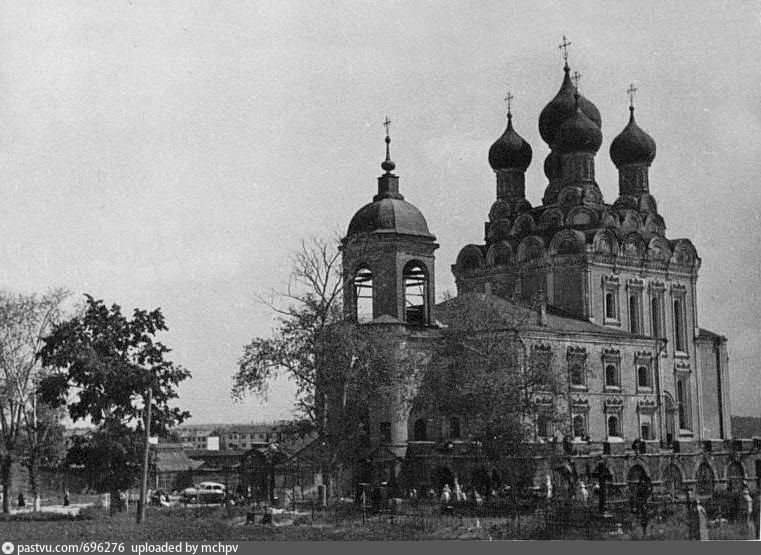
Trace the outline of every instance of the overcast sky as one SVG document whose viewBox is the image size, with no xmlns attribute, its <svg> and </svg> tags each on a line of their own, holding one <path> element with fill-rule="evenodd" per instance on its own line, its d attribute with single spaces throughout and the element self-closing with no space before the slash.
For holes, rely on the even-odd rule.
<svg viewBox="0 0 761 555">
<path fill-rule="evenodd" d="M 287 383 L 273 386 L 267 403 L 255 398 L 234 405 L 229 394 L 238 356 L 252 336 L 270 334 L 273 317 L 256 296 L 282 286 L 287 278 L 289 255 L 304 237 L 344 232 L 353 213 L 372 198 L 384 153 L 383 116 L 392 118 L 392 152 L 404 197 L 421 209 L 438 240 L 436 285 L 439 295 L 454 288 L 450 267 L 462 245 L 483 241 L 483 225 L 495 195 L 495 178 L 487 162 L 488 147 L 505 129 L 505 93 L 512 90 L 515 129 L 533 146 L 534 160 L 527 173 L 527 197 L 539 205 L 546 183 L 541 164 L 548 151 L 537 131 L 538 112 L 557 92 L 562 76 L 561 35 L 569 36 L 569 64 L 582 74 L 581 90 L 601 111 L 604 142 L 596 161 L 597 179 L 607 203 L 617 199 L 617 175 L 607 148 L 628 119 L 626 87 L 634 80 L 638 123 L 656 139 L 658 151 L 649 178 L 670 238 L 690 237 L 703 261 L 699 282 L 699 326 L 729 336 L 732 413 L 760 415 L 761 301 L 761 4 L 757 2 L 484 2 L 253 2 L 23 1 L 0 6 L 0 286 L 33 292 L 59 285 L 119 304 L 125 309 L 162 307 L 171 331 L 163 337 L 177 361 L 192 371 L 193 379 L 181 388 L 182 404 L 193 412 L 193 422 L 240 422 L 287 417 L 293 400 Z"/>
</svg>

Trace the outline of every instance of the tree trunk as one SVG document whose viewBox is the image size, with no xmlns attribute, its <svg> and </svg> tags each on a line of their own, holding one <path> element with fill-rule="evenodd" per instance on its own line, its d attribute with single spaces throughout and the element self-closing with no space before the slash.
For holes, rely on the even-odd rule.
<svg viewBox="0 0 761 555">
<path fill-rule="evenodd" d="M 8 514 L 10 513 L 11 482 L 12 454 L 7 454 L 2 457 L 2 461 L 0 463 L 0 480 L 2 480 L 3 496 L 3 513 Z"/>
<path fill-rule="evenodd" d="M 28 468 L 29 474 L 29 481 L 33 503 L 33 512 L 39 512 L 41 503 L 40 501 L 39 486 L 39 454 L 37 449 L 31 449 Z"/>
</svg>

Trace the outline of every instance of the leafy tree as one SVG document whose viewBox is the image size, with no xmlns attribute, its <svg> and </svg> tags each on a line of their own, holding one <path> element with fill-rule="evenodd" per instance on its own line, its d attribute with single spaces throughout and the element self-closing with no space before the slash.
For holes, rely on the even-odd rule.
<svg viewBox="0 0 761 555">
<path fill-rule="evenodd" d="M 35 428 L 40 422 L 33 419 L 36 400 L 36 391 L 41 370 L 37 355 L 43 345 L 44 338 L 63 315 L 63 304 L 70 294 L 64 290 L 54 290 L 41 295 L 35 294 L 27 295 L 1 291 L 0 296 L 0 474 L 3 490 L 3 512 L 8 513 L 10 509 L 12 467 L 25 445 L 22 439 L 25 434 L 30 447 L 36 446 L 28 452 L 32 455 L 44 447 L 47 436 Z M 35 509 L 39 507 L 39 497 L 36 488 L 36 465 L 30 466 Z"/>
<path fill-rule="evenodd" d="M 171 350 L 155 339 L 156 334 L 168 329 L 160 309 L 149 311 L 135 309 L 131 320 L 123 315 L 119 306 L 115 304 L 110 307 L 86 294 L 86 306 L 83 314 L 57 325 L 45 339 L 40 355 L 43 365 L 52 371 L 41 381 L 42 400 L 54 408 L 67 405 L 70 417 L 75 421 L 87 419 L 97 426 L 96 430 L 75 442 L 68 455 L 68 462 L 85 465 L 93 486 L 99 491 L 111 493 L 112 507 L 117 506 L 118 492 L 133 484 L 138 475 L 144 447 L 141 441 L 146 397 L 149 387 L 152 395 L 151 433 L 164 435 L 170 427 L 183 421 L 190 414 L 171 404 L 177 397 L 177 385 L 191 375 L 187 370 L 164 358 Z"/>
<path fill-rule="evenodd" d="M 280 374 L 288 377 L 297 387 L 296 409 L 298 416 L 314 429 L 319 427 L 315 407 L 316 366 L 318 346 L 321 336 L 328 326 L 342 319 L 342 301 L 343 282 L 341 274 L 340 254 L 333 241 L 313 238 L 302 243 L 301 248 L 293 255 L 291 277 L 287 291 L 275 295 L 279 300 L 265 302 L 278 316 L 278 326 L 271 337 L 256 337 L 246 346 L 233 379 L 233 398 L 240 399 L 250 392 L 261 396 L 266 395 L 268 383 Z"/>
<path fill-rule="evenodd" d="M 534 420 L 538 412 L 536 401 L 539 395 L 555 396 L 562 394 L 559 372 L 550 365 L 533 365 L 525 343 L 524 332 L 537 318 L 537 307 L 516 299 L 508 301 L 495 296 L 472 293 L 449 299 L 437 308 L 437 318 L 446 323 L 440 341 L 434 350 L 433 371 L 426 374 L 417 402 L 440 414 L 464 415 L 469 438 L 482 448 L 481 453 L 495 466 L 501 466 L 515 485 L 530 485 L 534 472 L 533 458 Z M 561 417 L 556 410 L 545 412 L 545 417 L 558 421 Z"/>
</svg>

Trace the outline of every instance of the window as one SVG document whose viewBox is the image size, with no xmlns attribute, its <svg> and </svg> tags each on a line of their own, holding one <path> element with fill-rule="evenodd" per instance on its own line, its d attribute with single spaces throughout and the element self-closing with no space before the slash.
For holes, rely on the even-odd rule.
<svg viewBox="0 0 761 555">
<path fill-rule="evenodd" d="M 576 437 L 586 437 L 586 420 L 584 415 L 578 414 L 573 416 L 572 422 L 573 428 L 573 435 Z"/>
<path fill-rule="evenodd" d="M 405 268 L 403 273 L 404 285 L 404 299 L 405 319 L 408 324 L 425 325 L 428 319 L 427 310 L 428 282 L 428 276 L 426 271 L 419 263 L 411 262 Z"/>
<path fill-rule="evenodd" d="M 355 275 L 354 280 L 355 316 L 356 321 L 360 323 L 373 320 L 373 274 L 368 268 L 360 268 Z"/>
<path fill-rule="evenodd" d="M 450 417 L 449 422 L 449 435 L 450 439 L 461 439 L 461 430 L 460 421 L 459 417 Z"/>
<path fill-rule="evenodd" d="M 677 379 L 676 387 L 677 386 L 677 400 L 678 421 L 680 429 L 690 429 L 689 409 L 688 398 L 689 400 L 688 389 L 688 382 L 686 376 L 680 376 Z"/>
<path fill-rule="evenodd" d="M 391 443 L 391 422 L 381 422 L 379 427 L 380 431 L 380 441 L 383 443 Z"/>
<path fill-rule="evenodd" d="M 571 385 L 580 387 L 584 387 L 584 374 L 582 365 L 580 363 L 576 363 L 571 366 L 570 373 L 570 381 Z"/>
<path fill-rule="evenodd" d="M 684 332 L 684 319 L 683 304 L 681 299 L 675 299 L 673 304 L 674 312 L 674 325 L 675 347 L 676 351 L 682 352 L 686 352 Z"/>
<path fill-rule="evenodd" d="M 637 370 L 637 381 L 638 387 L 643 388 L 647 388 L 651 387 L 650 374 L 650 370 L 645 366 L 639 366 Z"/>
<path fill-rule="evenodd" d="M 414 441 L 427 441 L 427 423 L 425 419 L 417 419 L 414 424 Z"/>
<path fill-rule="evenodd" d="M 550 435 L 550 420 L 547 414 L 539 414 L 537 421 L 537 433 L 538 437 L 543 438 L 548 438 Z"/>
<path fill-rule="evenodd" d="M 605 387 L 620 387 L 620 384 L 618 368 L 613 364 L 608 364 L 605 368 Z"/>
<path fill-rule="evenodd" d="M 640 316 L 640 303 L 638 294 L 633 294 L 629 296 L 629 308 L 630 330 L 633 333 L 637 334 L 641 333 Z"/>
<path fill-rule="evenodd" d="M 618 416 L 613 415 L 608 417 L 607 423 L 608 431 L 608 437 L 620 437 L 620 433 L 619 420 Z"/>
<path fill-rule="evenodd" d="M 640 425 L 640 438 L 643 440 L 648 440 L 652 439 L 651 434 L 651 429 L 650 424 L 649 422 L 645 422 Z"/>
<path fill-rule="evenodd" d="M 606 319 L 617 320 L 617 309 L 615 299 L 615 295 L 613 291 L 606 291 L 605 296 L 605 315 Z"/>
<path fill-rule="evenodd" d="M 663 334 L 662 328 L 661 305 L 660 299 L 657 297 L 651 297 L 651 318 L 652 336 L 658 338 L 662 338 Z"/>
</svg>

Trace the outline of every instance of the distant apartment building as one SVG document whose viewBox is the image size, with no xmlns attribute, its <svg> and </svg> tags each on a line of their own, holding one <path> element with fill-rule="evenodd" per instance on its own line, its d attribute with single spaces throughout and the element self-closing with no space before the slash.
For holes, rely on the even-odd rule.
<svg viewBox="0 0 761 555">
<path fill-rule="evenodd" d="M 183 425 L 177 428 L 176 432 L 181 442 L 186 448 L 200 450 L 247 450 L 265 444 L 284 441 L 282 429 L 289 421 L 281 420 L 276 422 L 243 424 L 195 424 Z"/>
</svg>

